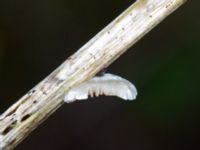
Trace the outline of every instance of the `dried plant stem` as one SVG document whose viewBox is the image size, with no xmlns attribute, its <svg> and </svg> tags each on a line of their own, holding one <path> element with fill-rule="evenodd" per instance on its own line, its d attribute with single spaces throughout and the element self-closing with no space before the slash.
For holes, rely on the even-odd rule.
<svg viewBox="0 0 200 150">
<path fill-rule="evenodd" d="M 32 131 L 59 107 L 63 104 L 64 93 L 65 93 L 72 87 L 91 78 L 102 69 L 108 66 L 149 31 L 159 23 L 167 16 L 173 12 L 173 11 L 186 1 L 184 0 L 137 0 L 137 1 L 93 38 L 76 52 L 76 53 L 67 59 L 63 64 L 31 90 L 0 116 L 0 150 L 11 150 L 18 144 Z"/>
</svg>

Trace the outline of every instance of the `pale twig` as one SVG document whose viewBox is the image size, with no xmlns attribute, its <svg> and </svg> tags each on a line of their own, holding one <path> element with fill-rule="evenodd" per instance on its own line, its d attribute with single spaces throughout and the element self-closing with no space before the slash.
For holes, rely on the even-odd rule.
<svg viewBox="0 0 200 150">
<path fill-rule="evenodd" d="M 167 16 L 173 12 L 173 11 L 186 1 L 184 0 L 138 0 L 124 12 L 105 28 L 81 48 L 75 54 L 70 57 L 58 68 L 46 78 L 37 85 L 0 116 L 0 150 L 11 150 L 52 113 L 63 104 L 64 94 L 71 88 L 89 79 L 102 69 L 108 66 L 149 31 L 159 23 Z"/>
</svg>

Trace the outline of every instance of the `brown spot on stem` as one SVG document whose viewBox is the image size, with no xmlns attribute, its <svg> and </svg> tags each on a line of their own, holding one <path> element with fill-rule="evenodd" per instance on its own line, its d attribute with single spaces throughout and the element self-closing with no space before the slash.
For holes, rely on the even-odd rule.
<svg viewBox="0 0 200 150">
<path fill-rule="evenodd" d="M 21 119 L 21 123 L 22 122 L 28 119 L 31 115 L 29 114 L 24 115 Z"/>
</svg>

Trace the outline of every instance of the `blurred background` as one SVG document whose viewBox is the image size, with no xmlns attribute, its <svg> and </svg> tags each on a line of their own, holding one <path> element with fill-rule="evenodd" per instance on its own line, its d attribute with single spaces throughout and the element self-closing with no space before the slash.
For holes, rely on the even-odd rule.
<svg viewBox="0 0 200 150">
<path fill-rule="evenodd" d="M 75 150 L 100 150 L 104 149 L 115 150 L 127 149 L 134 150 L 175 150 L 179 149 L 183 150 L 195 148 L 200 149 L 199 143 L 200 129 L 200 93 L 199 89 L 200 79 L 200 49 L 200 1 L 196 0 L 188 0 L 188 2 L 160 24 L 135 45 L 131 48 L 108 68 L 108 72 L 114 73 L 130 80 L 136 85 L 139 94 L 136 101 L 131 102 L 127 102 L 115 97 L 103 97 L 73 103 L 64 105 L 17 147 L 16 150 L 58 150 L 72 149 Z M 51 0 L 0 0 L 0 114 L 4 111 L 40 81 L 56 68 L 68 57 L 72 54 L 123 11 L 135 1 L 133 0 Z"/>
</svg>

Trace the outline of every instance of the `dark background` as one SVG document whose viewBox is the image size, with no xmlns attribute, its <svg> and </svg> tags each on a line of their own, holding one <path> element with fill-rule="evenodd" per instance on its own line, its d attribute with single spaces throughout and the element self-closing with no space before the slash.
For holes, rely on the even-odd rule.
<svg viewBox="0 0 200 150">
<path fill-rule="evenodd" d="M 18 150 L 63 150 L 67 149 L 80 150 L 100 150 L 104 149 L 115 150 L 127 149 L 134 150 L 173 150 L 200 149 L 199 143 L 200 129 L 200 111 L 199 107 L 200 101 L 200 93 L 199 89 L 200 79 L 200 72 L 199 68 L 200 62 L 200 8 L 200 1 L 196 0 L 188 0 L 188 2 L 165 20 L 135 45 L 131 48 L 108 68 L 108 72 L 120 75 L 130 80 L 136 85 L 139 94 L 137 100 L 132 102 L 127 102 L 115 97 L 102 97 L 86 101 L 82 101 L 64 105 L 15 149 Z M 0 0 L 0 111 L 1 113 L 57 67 L 66 59 L 104 27 L 125 9 L 133 3 L 133 0 L 17 0 Z"/>
</svg>

